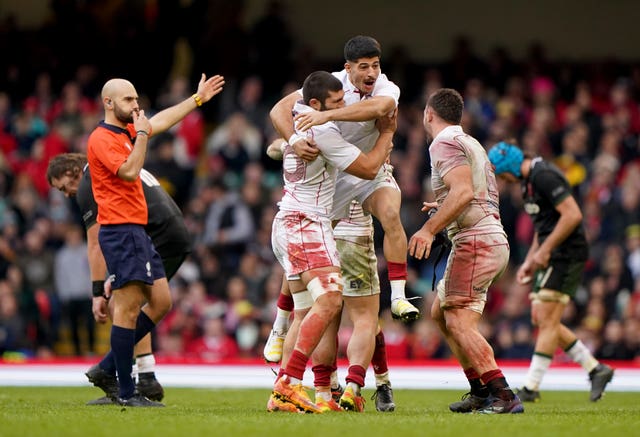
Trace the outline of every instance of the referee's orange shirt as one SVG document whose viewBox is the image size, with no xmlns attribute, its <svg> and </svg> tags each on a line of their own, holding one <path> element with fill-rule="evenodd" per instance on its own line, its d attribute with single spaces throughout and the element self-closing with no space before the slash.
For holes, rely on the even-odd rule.
<svg viewBox="0 0 640 437">
<path fill-rule="evenodd" d="M 135 180 L 130 182 L 122 179 L 117 175 L 118 170 L 127 159 L 132 151 L 136 134 L 133 124 L 129 124 L 126 129 L 107 124 L 101 121 L 97 128 L 91 134 L 88 140 L 87 155 L 92 183 L 92 189 L 98 208 L 97 222 L 101 224 L 137 224 L 146 225 L 148 221 L 148 213 L 141 180 L 139 176 Z"/>
</svg>

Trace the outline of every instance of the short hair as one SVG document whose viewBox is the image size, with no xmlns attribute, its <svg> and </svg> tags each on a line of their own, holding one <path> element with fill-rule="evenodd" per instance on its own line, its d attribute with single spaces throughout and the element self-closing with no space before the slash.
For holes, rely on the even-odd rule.
<svg viewBox="0 0 640 437">
<path fill-rule="evenodd" d="M 435 113 L 446 122 L 453 124 L 460 124 L 462 119 L 462 115 L 464 104 L 463 98 L 456 90 L 449 88 L 441 88 L 433 93 L 429 98 L 427 102 L 428 107 L 432 108 Z"/>
<path fill-rule="evenodd" d="M 65 153 L 56 156 L 50 160 L 47 168 L 46 175 L 47 181 L 51 186 L 53 178 L 58 179 L 70 172 L 74 177 L 81 173 L 84 167 L 87 163 L 87 158 L 84 154 L 76 153 Z"/>
<path fill-rule="evenodd" d="M 318 99 L 323 105 L 329 94 L 329 92 L 336 92 L 342 90 L 343 88 L 342 82 L 332 74 L 325 71 L 315 71 L 307 76 L 303 84 L 302 90 L 303 90 L 303 102 L 308 105 L 311 99 Z"/>
<path fill-rule="evenodd" d="M 346 61 L 355 62 L 359 59 L 364 58 L 381 57 L 381 47 L 377 40 L 368 36 L 359 35 L 350 39 L 345 43 L 344 50 L 344 56 Z"/>
</svg>

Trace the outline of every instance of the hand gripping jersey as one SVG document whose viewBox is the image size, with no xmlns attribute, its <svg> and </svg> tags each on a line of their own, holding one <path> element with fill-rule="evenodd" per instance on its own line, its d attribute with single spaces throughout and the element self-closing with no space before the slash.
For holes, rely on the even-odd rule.
<svg viewBox="0 0 640 437">
<path fill-rule="evenodd" d="M 343 89 L 345 93 L 344 99 L 347 106 L 372 97 L 383 96 L 387 96 L 393 98 L 397 107 L 400 95 L 400 91 L 399 87 L 389 80 L 384 74 L 380 74 L 376 81 L 373 91 L 370 95 L 361 96 L 360 92 L 350 81 L 346 69 L 339 72 L 331 73 L 343 83 Z M 345 140 L 355 145 L 365 153 L 369 152 L 373 147 L 379 135 L 376 125 L 376 119 L 359 122 L 336 122 Z"/>
<path fill-rule="evenodd" d="M 319 126 L 315 126 L 305 133 L 297 131 L 299 135 L 311 137 L 315 142 L 320 151 L 319 157 L 314 161 L 307 163 L 297 156 L 290 145 L 286 146 L 283 157 L 284 196 L 278 205 L 281 211 L 297 211 L 313 213 L 325 217 L 329 217 L 331 213 L 335 188 L 335 182 L 338 172 L 344 170 L 356 160 L 360 153 L 359 149 L 345 140 L 335 123 L 330 122 Z M 301 103 L 297 103 L 294 107 L 294 114 L 311 111 L 311 108 Z"/>
</svg>

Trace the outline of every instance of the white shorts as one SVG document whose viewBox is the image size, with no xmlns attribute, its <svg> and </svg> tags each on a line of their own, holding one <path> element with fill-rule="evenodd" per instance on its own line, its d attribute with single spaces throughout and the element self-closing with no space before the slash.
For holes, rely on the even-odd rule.
<svg viewBox="0 0 640 437">
<path fill-rule="evenodd" d="M 333 234 L 331 222 L 328 218 L 309 213 L 285 211 L 280 211 L 274 219 L 272 227 L 272 242 L 273 252 L 285 271 L 288 280 L 299 280 L 300 273 L 323 267 L 333 266 L 340 267 L 340 260 Z"/>
<path fill-rule="evenodd" d="M 343 295 L 352 297 L 380 294 L 380 285 L 377 267 L 377 259 L 375 251 L 373 235 L 374 231 L 372 220 L 370 214 L 365 214 L 361 206 L 356 202 L 351 202 L 348 218 L 340 220 L 334 229 L 334 235 L 342 266 L 343 290 Z"/>
<path fill-rule="evenodd" d="M 501 276 L 507 267 L 509 259 L 510 251 L 506 235 L 502 232 L 476 235 L 467 235 L 462 237 L 454 238 L 443 278 L 438 282 L 437 291 L 441 307 L 446 310 L 452 308 L 464 308 L 482 314 L 487 300 L 487 292 L 492 283 Z"/>
<path fill-rule="evenodd" d="M 373 231 L 373 222 L 371 214 L 365 212 L 362 206 L 356 201 L 354 200 L 350 202 L 348 214 L 340 219 L 334 227 L 334 235 L 337 239 L 338 236 L 369 236 Z"/>
<path fill-rule="evenodd" d="M 400 190 L 398 185 L 392 174 L 393 168 L 390 164 L 383 164 L 374 180 L 368 180 L 362 179 L 344 172 L 339 172 L 336 182 L 336 189 L 333 202 L 333 219 L 339 219 L 348 216 L 352 200 L 357 200 L 361 205 L 372 194 L 380 188 L 387 187 Z"/>
</svg>

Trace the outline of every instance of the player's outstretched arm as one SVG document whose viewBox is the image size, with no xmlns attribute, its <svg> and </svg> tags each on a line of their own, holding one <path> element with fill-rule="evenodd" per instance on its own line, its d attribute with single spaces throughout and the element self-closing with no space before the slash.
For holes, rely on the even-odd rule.
<svg viewBox="0 0 640 437">
<path fill-rule="evenodd" d="M 192 96 L 177 104 L 161 111 L 154 115 L 150 120 L 152 127 L 151 135 L 157 134 L 165 131 L 180 121 L 193 110 L 207 102 L 222 91 L 225 83 L 223 76 L 219 75 L 212 76 L 208 80 L 203 72 L 196 91 Z"/>
</svg>

